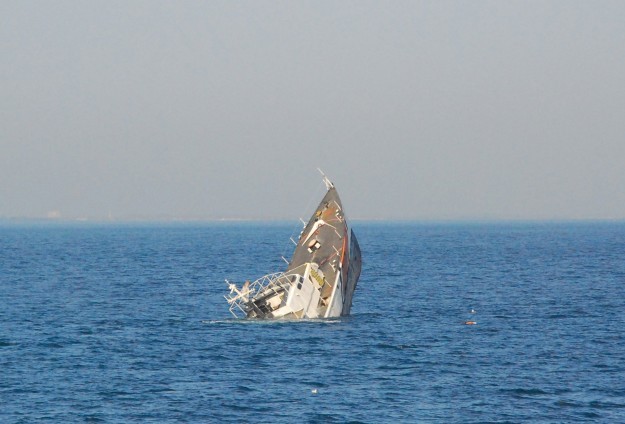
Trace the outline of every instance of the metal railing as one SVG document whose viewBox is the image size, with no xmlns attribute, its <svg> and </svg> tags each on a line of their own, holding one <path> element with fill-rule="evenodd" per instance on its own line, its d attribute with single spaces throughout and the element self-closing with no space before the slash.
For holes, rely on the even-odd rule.
<svg viewBox="0 0 625 424">
<path fill-rule="evenodd" d="M 236 285 L 231 284 L 227 281 L 230 285 L 231 290 L 229 295 L 224 296 L 230 305 L 229 310 L 236 318 L 241 318 L 238 313 L 243 313 L 243 317 L 247 316 L 252 308 L 249 304 L 258 297 L 264 296 L 268 296 L 272 294 L 277 294 L 282 290 L 288 291 L 291 285 L 300 278 L 300 274 L 292 273 L 286 274 L 282 272 L 268 274 L 261 277 L 240 290 L 236 288 Z M 295 275 L 295 279 L 291 278 Z"/>
</svg>

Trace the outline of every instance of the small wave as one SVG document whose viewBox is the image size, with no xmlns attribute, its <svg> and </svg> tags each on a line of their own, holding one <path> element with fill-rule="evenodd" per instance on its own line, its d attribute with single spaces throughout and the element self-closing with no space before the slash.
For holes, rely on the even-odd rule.
<svg viewBox="0 0 625 424">
<path fill-rule="evenodd" d="M 550 394 L 540 389 L 535 388 L 525 389 L 519 388 L 517 389 L 505 389 L 501 391 L 505 392 L 510 393 L 510 394 L 521 397 L 528 396 L 542 396 Z"/>
<path fill-rule="evenodd" d="M 398 348 L 397 347 L 395 344 L 383 343 L 379 343 L 374 347 L 381 349 L 390 349 L 394 350 Z"/>
<path fill-rule="evenodd" d="M 582 415 L 587 418 L 594 419 L 600 418 L 602 417 L 601 415 L 591 411 L 587 411 L 589 412 L 583 412 Z"/>
<path fill-rule="evenodd" d="M 567 400 L 559 400 L 555 402 L 556 407 L 569 408 L 579 408 L 584 406 L 584 405 L 578 402 Z"/>
<path fill-rule="evenodd" d="M 396 346 L 398 347 L 397 348 L 401 350 L 410 349 L 418 349 L 422 346 L 420 346 L 416 344 L 400 344 Z"/>
<path fill-rule="evenodd" d="M 375 345 L 375 347 L 380 349 L 397 350 L 414 350 L 419 348 L 421 346 L 419 346 L 415 344 L 404 344 L 384 343 L 379 343 Z"/>
<path fill-rule="evenodd" d="M 149 393 L 176 393 L 176 390 L 170 387 L 157 387 L 159 388 L 153 388 L 146 391 Z"/>
<path fill-rule="evenodd" d="M 256 390 L 255 388 L 240 384 L 236 386 L 236 391 L 239 392 L 248 393 L 253 392 Z"/>
<path fill-rule="evenodd" d="M 422 364 L 420 364 L 413 360 L 409 361 L 406 361 L 407 363 L 391 365 L 383 365 L 376 368 L 381 371 L 389 372 L 393 375 L 408 375 L 408 376 L 413 374 L 412 370 L 425 368 Z M 409 373 L 405 373 L 404 371 L 410 371 Z"/>
<path fill-rule="evenodd" d="M 223 406 L 224 408 L 235 411 L 238 413 L 255 411 L 256 412 L 259 410 L 250 406 L 248 406 L 244 404 L 234 404 L 224 403 Z"/>
<path fill-rule="evenodd" d="M 39 344 L 40 347 L 47 348 L 59 349 L 65 347 L 65 345 L 57 342 L 43 342 Z"/>
<path fill-rule="evenodd" d="M 362 313 L 356 313 L 351 315 L 352 317 L 357 318 L 365 317 L 370 318 L 382 318 L 386 316 L 387 315 L 377 312 L 364 312 Z"/>
<path fill-rule="evenodd" d="M 318 412 L 311 416 L 311 422 L 337 423 L 341 423 L 345 422 L 345 418 L 335 414 Z M 348 421 L 354 424 L 360 423 L 360 421 Z"/>
<path fill-rule="evenodd" d="M 100 390 L 99 395 L 106 399 L 110 399 L 113 398 L 130 396 L 134 395 L 133 393 L 120 390 L 111 390 L 109 391 L 101 391 Z"/>
<path fill-rule="evenodd" d="M 552 314 L 547 317 L 549 319 L 564 319 L 571 318 L 571 315 L 567 314 L 555 313 L 556 314 Z"/>
<path fill-rule="evenodd" d="M 591 401 L 588 405 L 589 407 L 597 409 L 620 409 L 625 408 L 625 404 L 621 403 L 612 402 L 606 401 Z"/>
</svg>

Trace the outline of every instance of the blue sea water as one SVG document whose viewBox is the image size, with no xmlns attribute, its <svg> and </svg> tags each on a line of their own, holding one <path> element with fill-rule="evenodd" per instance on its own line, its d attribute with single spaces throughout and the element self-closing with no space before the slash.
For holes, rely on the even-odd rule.
<svg viewBox="0 0 625 424">
<path fill-rule="evenodd" d="M 279 223 L 136 224 L 0 223 L 0 423 L 60 422 L 248 423 L 510 422 L 625 422 L 625 223 L 504 223 L 438 224 L 353 222 L 362 249 L 363 269 L 350 318 L 297 322 L 244 321 L 231 318 L 223 296 L 228 290 L 223 278 L 240 281 L 285 268 L 280 255 L 289 256 L 294 225 Z M 463 325 L 473 319 L 478 325 Z"/>
</svg>

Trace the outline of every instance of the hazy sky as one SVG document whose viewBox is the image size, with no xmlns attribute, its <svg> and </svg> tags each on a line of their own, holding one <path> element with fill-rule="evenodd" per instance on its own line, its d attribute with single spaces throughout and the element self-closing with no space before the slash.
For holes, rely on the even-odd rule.
<svg viewBox="0 0 625 424">
<path fill-rule="evenodd" d="M 295 218 L 306 215 L 322 194 L 318 166 L 336 183 L 351 218 L 430 219 L 625 219 L 625 1 L 285 1 L 0 1 L 0 217 L 39 217 L 58 210 L 62 217 L 121 218 Z"/>
</svg>

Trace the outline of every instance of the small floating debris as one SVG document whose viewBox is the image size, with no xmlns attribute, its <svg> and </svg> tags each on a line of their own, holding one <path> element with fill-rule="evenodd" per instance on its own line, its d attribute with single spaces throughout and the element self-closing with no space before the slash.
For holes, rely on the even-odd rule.
<svg viewBox="0 0 625 424">
<path fill-rule="evenodd" d="M 313 394 L 317 394 L 318 393 L 318 389 L 314 388 L 311 390 L 312 395 Z"/>
<path fill-rule="evenodd" d="M 464 323 L 466 325 L 476 325 L 477 323 L 474 319 L 470 318 L 471 319 L 467 319 Z M 471 314 L 475 314 L 476 313 L 475 309 L 472 308 L 469 313 Z"/>
</svg>

